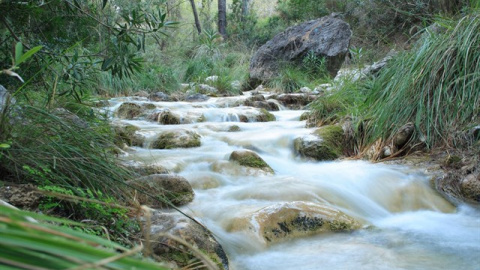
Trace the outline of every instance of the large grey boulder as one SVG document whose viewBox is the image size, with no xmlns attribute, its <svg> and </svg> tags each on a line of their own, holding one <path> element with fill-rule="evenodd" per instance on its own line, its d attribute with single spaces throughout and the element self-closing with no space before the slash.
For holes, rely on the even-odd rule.
<svg viewBox="0 0 480 270">
<path fill-rule="evenodd" d="M 251 60 L 250 67 L 250 86 L 254 87 L 265 81 L 269 81 L 277 75 L 282 64 L 286 63 L 300 65 L 305 57 L 311 53 L 320 58 L 325 58 L 327 69 L 331 76 L 335 77 L 345 59 L 346 54 L 348 53 L 349 45 L 352 34 L 349 24 L 340 19 L 337 15 L 334 14 L 291 27 L 276 36 L 261 47 L 254 55 Z"/>
</svg>

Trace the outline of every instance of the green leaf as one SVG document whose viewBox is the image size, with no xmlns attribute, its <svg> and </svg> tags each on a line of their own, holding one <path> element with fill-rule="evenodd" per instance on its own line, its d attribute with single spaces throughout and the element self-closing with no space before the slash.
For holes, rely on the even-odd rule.
<svg viewBox="0 0 480 270">
<path fill-rule="evenodd" d="M 23 54 L 23 44 L 20 42 L 18 42 L 15 47 L 15 61 L 14 65 L 19 65 L 19 61 Z"/>
<path fill-rule="evenodd" d="M 113 63 L 114 59 L 113 57 L 109 58 L 108 58 L 103 61 L 102 66 L 102 70 L 105 71 L 109 69 Z"/>
<path fill-rule="evenodd" d="M 108 2 L 108 0 L 103 0 L 102 10 L 103 9 L 104 9 Z"/>
<path fill-rule="evenodd" d="M 12 146 L 9 144 L 5 143 L 1 143 L 0 146 L 0 150 L 7 149 L 8 149 Z"/>
<path fill-rule="evenodd" d="M 16 65 L 18 65 L 26 61 L 27 60 L 37 52 L 43 48 L 43 46 L 36 46 L 28 51 L 20 57 L 20 58 L 16 63 Z"/>
</svg>

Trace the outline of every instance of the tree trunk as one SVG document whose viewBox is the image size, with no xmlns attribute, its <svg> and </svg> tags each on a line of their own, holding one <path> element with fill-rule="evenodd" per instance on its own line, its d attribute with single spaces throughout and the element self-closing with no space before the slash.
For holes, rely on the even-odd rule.
<svg viewBox="0 0 480 270">
<path fill-rule="evenodd" d="M 194 0 L 190 0 L 190 2 L 192 9 L 195 21 L 195 25 L 197 29 L 199 35 L 200 33 L 201 35 L 202 29 L 201 31 L 201 26 L 198 16 Z"/>
<path fill-rule="evenodd" d="M 226 0 L 218 0 L 218 31 L 222 36 L 225 40 L 227 36 L 226 29 L 227 24 L 226 15 Z"/>
<path fill-rule="evenodd" d="M 242 0 L 242 19 L 245 20 L 248 15 L 249 11 L 249 4 L 250 0 Z"/>
</svg>

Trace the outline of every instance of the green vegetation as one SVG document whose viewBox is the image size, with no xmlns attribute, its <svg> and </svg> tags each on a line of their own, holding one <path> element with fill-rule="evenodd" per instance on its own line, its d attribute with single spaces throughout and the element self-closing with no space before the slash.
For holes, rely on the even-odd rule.
<svg viewBox="0 0 480 270">
<path fill-rule="evenodd" d="M 151 262 L 140 257 L 143 248 L 139 246 L 129 249 L 109 241 L 72 228 L 86 228 L 85 225 L 64 219 L 52 218 L 42 215 L 9 208 L 5 206 L 0 206 L 0 247 L 2 251 L 0 255 L 0 261 L 3 269 L 98 269 L 102 268 L 115 269 L 169 269 L 157 263 Z"/>
<path fill-rule="evenodd" d="M 0 207 L 0 251 L 0 263 L 16 268 L 21 260 L 30 266 L 57 269 L 71 268 L 99 261 L 114 269 L 127 269 L 133 265 L 149 269 L 156 265 L 129 257 L 141 253 L 139 248 L 128 250 L 94 236 L 108 237 L 127 246 L 133 246 L 132 237 L 139 229 L 139 224 L 128 215 L 132 204 L 131 188 L 125 183 L 137 176 L 117 163 L 118 146 L 135 144 L 135 127 L 111 128 L 107 117 L 94 108 L 94 101 L 99 98 L 133 94 L 140 91 L 189 94 L 194 93 L 222 96 L 238 94 L 248 78 L 249 61 L 256 48 L 292 24 L 337 12 L 351 25 L 354 33 L 348 66 L 357 69 L 382 57 L 392 48 L 402 51 L 376 76 L 356 81 L 348 76 L 340 81 L 333 81 L 326 75 L 325 60 L 308 53 L 299 67 L 285 66 L 278 76 L 266 86 L 280 92 L 293 93 L 306 86 L 312 89 L 329 82 L 334 90 L 325 89 L 316 101 L 310 105 L 309 124 L 318 126 L 350 122 L 349 141 L 355 136 L 354 154 L 359 154 L 375 143 L 387 146 L 403 124 L 411 122 L 416 128 L 411 142 L 428 148 L 465 146 L 465 133 L 480 122 L 480 30 L 479 1 L 470 0 L 365 1 L 353 0 L 279 0 L 274 13 L 268 17 L 260 17 L 261 10 L 253 4 L 247 9 L 242 0 L 232 0 L 228 12 L 227 37 L 220 36 L 214 28 L 215 15 L 210 0 L 203 1 L 200 11 L 203 33 L 186 25 L 192 20 L 188 2 L 172 6 L 170 1 L 159 0 L 139 1 L 114 0 L 92 1 L 0 1 L 0 90 L 8 89 L 0 94 L 0 183 L 33 184 L 44 194 L 38 210 L 53 216 L 67 216 L 73 220 L 91 220 L 93 226 L 81 226 L 82 233 L 65 227 L 78 227 L 77 223 Z M 326 141 L 332 141 L 333 148 L 324 150 L 329 160 L 342 154 L 343 131 L 339 125 L 331 125 L 316 132 Z M 201 144 L 199 135 L 193 134 L 179 146 L 177 133 L 165 133 L 154 144 L 154 148 L 196 147 Z M 117 112 L 120 117 L 130 119 L 141 114 L 146 107 L 125 103 Z M 270 167 L 262 160 L 249 157 L 240 162 L 247 166 L 261 168 Z M 275 115 L 263 110 L 257 121 L 275 121 Z M 179 120 L 165 113 L 165 123 L 178 124 Z M 27 221 L 26 216 L 34 217 L 39 223 Z M 205 90 L 204 84 L 214 87 L 216 91 Z M 113 249 L 125 251 L 124 257 L 117 254 Z M 229 131 L 239 131 L 239 126 L 230 126 Z M 438 27 L 421 30 L 435 22 Z M 181 83 L 189 83 L 188 87 L 180 91 Z M 111 262 L 102 260 L 112 256 Z M 145 109 L 156 109 L 150 104 Z"/>
<path fill-rule="evenodd" d="M 479 121 L 480 85 L 478 78 L 480 67 L 478 60 L 480 55 L 480 18 L 476 12 L 457 21 L 439 20 L 441 27 L 438 33 L 427 30 L 422 41 L 414 50 L 398 55 L 373 83 L 369 89 L 366 101 L 367 117 L 371 117 L 370 126 L 366 133 L 370 142 L 379 137 L 386 139 L 402 125 L 412 121 L 415 125 L 417 139 L 425 142 L 429 148 L 441 145 L 450 146 L 456 146 L 461 134 L 456 133 Z"/>
</svg>

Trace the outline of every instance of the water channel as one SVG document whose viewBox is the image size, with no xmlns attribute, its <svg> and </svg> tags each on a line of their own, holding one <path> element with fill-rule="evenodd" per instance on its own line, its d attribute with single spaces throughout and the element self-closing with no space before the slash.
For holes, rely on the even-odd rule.
<svg viewBox="0 0 480 270">
<path fill-rule="evenodd" d="M 239 115 L 244 115 L 253 120 L 259 109 L 238 105 L 246 96 L 226 98 L 214 98 L 201 102 L 152 102 L 145 99 L 116 98 L 111 100 L 111 112 L 115 111 L 122 102 L 148 103 L 156 105 L 156 110 L 169 110 L 182 118 L 182 125 L 162 125 L 145 119 L 127 120 L 114 118 L 113 121 L 131 124 L 141 128 L 136 132 L 146 137 L 144 147 L 132 147 L 125 158 L 145 164 L 159 164 L 184 177 L 191 183 L 195 192 L 195 201 L 181 208 L 211 230 L 228 254 L 231 269 L 237 270 L 286 269 L 406 269 L 480 269 L 480 212 L 467 206 L 454 207 L 429 187 L 429 176 L 419 169 L 396 165 L 374 164 L 363 161 L 347 161 L 321 162 L 304 160 L 294 155 L 292 145 L 294 139 L 311 133 L 313 129 L 305 128 L 305 121 L 298 121 L 303 111 L 286 109 L 275 112 L 276 122 L 239 122 Z M 326 233 L 286 240 L 271 244 L 261 240 L 247 230 L 231 230 L 237 220 L 255 211 L 283 203 L 299 201 L 309 203 L 328 205 L 338 209 L 361 222 L 362 229 L 347 233 Z M 162 150 L 148 149 L 149 143 L 162 131 L 176 129 L 192 130 L 201 135 L 201 146 L 194 148 Z M 254 150 L 274 169 L 274 174 L 252 171 L 228 161 L 231 152 L 240 149 Z M 237 132 L 229 131 L 234 124 L 240 128 Z"/>
</svg>

